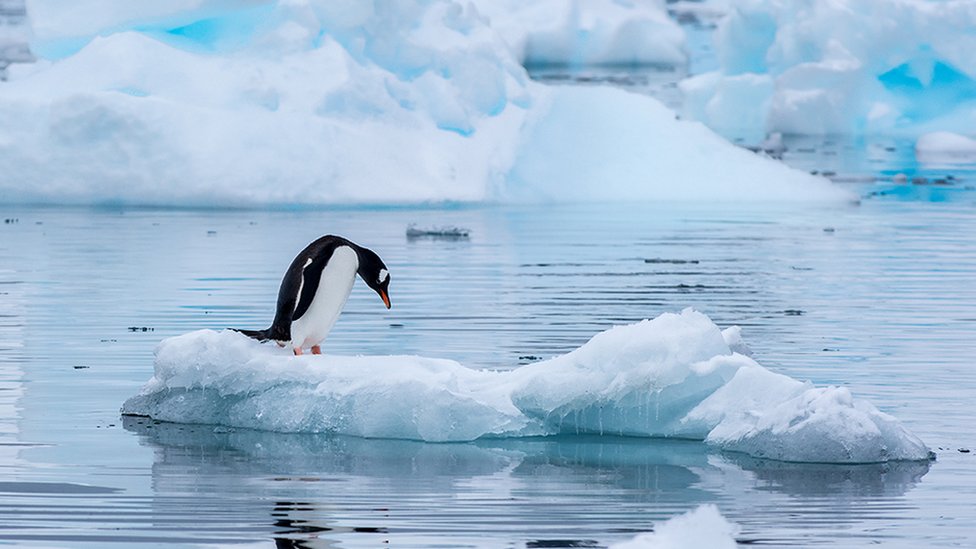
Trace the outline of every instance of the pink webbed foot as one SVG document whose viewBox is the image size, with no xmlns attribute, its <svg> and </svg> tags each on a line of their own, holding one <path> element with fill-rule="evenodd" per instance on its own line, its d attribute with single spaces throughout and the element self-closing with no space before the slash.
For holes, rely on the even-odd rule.
<svg viewBox="0 0 976 549">
<path fill-rule="evenodd" d="M 303 352 L 301 348 L 299 347 L 294 347 L 293 350 L 295 356 L 299 356 L 303 354 Z"/>
<path fill-rule="evenodd" d="M 320 355 L 321 353 L 321 349 L 319 345 L 315 345 L 311 347 L 311 350 L 312 354 L 316 355 Z"/>
</svg>

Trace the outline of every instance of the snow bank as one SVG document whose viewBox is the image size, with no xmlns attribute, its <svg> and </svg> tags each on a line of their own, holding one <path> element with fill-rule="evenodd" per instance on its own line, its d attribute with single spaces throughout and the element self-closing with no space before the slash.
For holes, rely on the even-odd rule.
<svg viewBox="0 0 976 549">
<path fill-rule="evenodd" d="M 581 347 L 565 355 L 508 371 L 473 370 L 449 360 L 409 356 L 293 356 L 273 345 L 262 345 L 233 331 L 199 331 L 164 340 L 156 351 L 155 374 L 138 395 L 126 400 L 122 412 L 171 422 L 212 424 L 286 432 L 331 432 L 356 436 L 434 441 L 466 441 L 482 438 L 584 433 L 701 439 L 717 447 L 785 461 L 854 463 L 928 459 L 929 449 L 895 419 L 854 398 L 843 388 L 819 389 L 769 371 L 729 347 L 740 344 L 735 328 L 723 332 L 704 314 L 687 310 L 601 332 Z"/>
<path fill-rule="evenodd" d="M 490 19 L 490 23 L 512 47 L 518 57 L 525 66 L 565 66 L 569 67 L 634 65 L 684 65 L 687 61 L 684 30 L 668 16 L 664 0 L 553 0 L 526 2 L 522 0 L 473 0 L 479 11 Z"/>
<path fill-rule="evenodd" d="M 703 121 L 722 132 L 755 135 L 773 131 L 804 134 L 849 133 L 894 133 L 914 135 L 935 129 L 965 131 L 972 128 L 976 117 L 976 50 L 976 3 L 966 0 L 935 2 L 904 0 L 849 2 L 837 0 L 743 0 L 736 2 L 715 33 L 715 44 L 720 70 L 691 78 L 682 83 L 686 115 Z"/>
<path fill-rule="evenodd" d="M 655 100 L 608 89 L 563 90 L 532 83 L 509 47 L 471 3 L 436 0 L 377 2 L 306 0 L 236 2 L 197 0 L 150 4 L 95 1 L 71 5 L 38 0 L 31 4 L 37 49 L 59 59 L 11 68 L 10 82 L 0 85 L 0 202 L 217 206 L 266 205 L 391 204 L 448 201 L 568 200 L 597 197 L 602 200 L 845 200 L 851 197 L 825 181 L 743 153 L 693 124 L 676 121 Z M 632 8 L 640 13 L 655 13 L 656 7 Z"/>
<path fill-rule="evenodd" d="M 686 513 L 656 525 L 654 532 L 642 534 L 629 541 L 612 545 L 609 549 L 687 549 L 691 548 L 732 549 L 738 547 L 735 538 L 739 531 L 738 526 L 728 521 L 713 504 L 706 504 Z"/>
<path fill-rule="evenodd" d="M 915 147 L 916 158 L 921 162 L 929 164 L 945 164 L 976 163 L 976 140 L 965 136 L 949 132 L 933 132 L 922 135 L 917 141 Z"/>
</svg>

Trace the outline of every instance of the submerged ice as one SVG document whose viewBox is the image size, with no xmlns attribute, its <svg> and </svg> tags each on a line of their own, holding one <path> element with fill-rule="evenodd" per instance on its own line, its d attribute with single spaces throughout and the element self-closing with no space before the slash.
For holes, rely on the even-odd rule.
<svg viewBox="0 0 976 549">
<path fill-rule="evenodd" d="M 735 328 L 722 332 L 706 315 L 690 310 L 604 331 L 581 347 L 565 355 L 508 371 L 474 370 L 450 360 L 410 356 L 294 356 L 272 345 L 262 345 L 233 331 L 199 331 L 164 340 L 156 351 L 155 374 L 139 394 L 124 402 L 123 412 L 171 422 L 211 424 L 285 432 L 325 432 L 367 437 L 409 439 L 440 442 L 577 433 L 701 439 L 716 447 L 784 461 L 856 463 L 928 459 L 929 449 L 894 418 L 855 398 L 843 387 L 818 388 L 772 372 L 729 347 L 742 345 Z"/>
</svg>

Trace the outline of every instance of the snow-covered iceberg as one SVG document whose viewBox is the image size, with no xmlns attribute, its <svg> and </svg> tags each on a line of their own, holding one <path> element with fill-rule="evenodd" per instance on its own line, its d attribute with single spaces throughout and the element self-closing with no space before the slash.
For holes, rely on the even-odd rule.
<svg viewBox="0 0 976 549">
<path fill-rule="evenodd" d="M 851 196 L 823 180 L 726 144 L 696 123 L 680 121 L 657 101 L 610 89 L 551 88 L 531 81 L 511 47 L 472 3 L 447 0 L 379 2 L 309 0 L 251 1 L 185 0 L 162 4 L 103 0 L 71 4 L 39 0 L 29 3 L 36 52 L 48 58 L 35 64 L 11 66 L 10 81 L 0 85 L 0 198 L 2 202 L 221 206 L 264 205 L 394 204 L 448 201 L 573 200 L 847 200 Z"/>
<path fill-rule="evenodd" d="M 499 32 L 525 66 L 560 66 L 574 68 L 589 66 L 684 66 L 688 59 L 685 49 L 685 34 L 679 25 L 669 17 L 664 0 L 551 0 L 526 2 L 522 0 L 473 0 L 479 11 L 489 18 L 491 26 Z"/>
<path fill-rule="evenodd" d="M 939 1 L 897 0 L 856 2 L 808 0 L 741 0 L 734 2 L 715 33 L 715 47 L 720 69 L 684 80 L 685 115 L 703 121 L 724 133 L 753 136 L 768 132 L 808 134 L 898 134 L 916 136 L 927 131 L 942 130 L 971 133 L 976 117 L 976 50 L 976 4 L 968 0 Z"/>
<path fill-rule="evenodd" d="M 690 310 L 604 331 L 581 347 L 565 355 L 508 371 L 473 370 L 451 360 L 409 356 L 295 356 L 273 345 L 262 345 L 233 331 L 199 331 L 164 340 L 156 350 L 155 374 L 139 394 L 124 402 L 123 413 L 174 422 L 211 424 L 285 432 L 325 432 L 366 437 L 414 439 L 435 442 L 580 433 L 700 439 L 716 447 L 783 461 L 857 463 L 929 459 L 929 449 L 894 418 L 851 396 L 845 388 L 818 388 L 766 370 L 750 358 L 731 350 L 741 345 L 737 329 L 720 330 L 706 315 Z"/>
</svg>

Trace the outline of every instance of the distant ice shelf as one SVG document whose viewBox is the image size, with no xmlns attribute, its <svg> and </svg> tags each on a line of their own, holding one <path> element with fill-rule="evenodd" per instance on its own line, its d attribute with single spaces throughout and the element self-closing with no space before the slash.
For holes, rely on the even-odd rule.
<svg viewBox="0 0 976 549">
<path fill-rule="evenodd" d="M 722 331 L 701 312 L 689 310 L 604 331 L 567 355 L 505 371 L 474 370 L 451 360 L 412 356 L 295 356 L 275 346 L 260 344 L 233 331 L 198 331 L 164 340 L 157 349 L 153 376 L 140 393 L 124 402 L 122 412 L 171 422 L 211 424 L 283 432 L 334 433 L 372 438 L 395 438 L 439 442 L 581 433 L 697 439 L 718 448 L 784 461 L 836 463 L 860 463 L 929 459 L 929 449 L 895 419 L 838 387 L 819 388 L 767 370 L 750 358 L 732 351 L 743 346 L 737 327 Z"/>
</svg>

